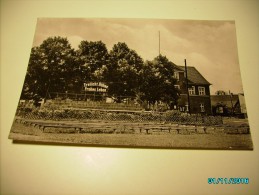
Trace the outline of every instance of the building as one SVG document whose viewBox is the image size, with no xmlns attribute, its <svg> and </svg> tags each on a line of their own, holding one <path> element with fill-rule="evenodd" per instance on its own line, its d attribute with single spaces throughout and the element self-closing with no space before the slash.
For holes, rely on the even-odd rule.
<svg viewBox="0 0 259 195">
<path fill-rule="evenodd" d="M 246 118 L 247 116 L 246 106 L 245 101 L 244 94 L 220 94 L 218 95 L 211 95 L 211 99 L 212 111 L 213 115 L 230 116 L 236 116 L 242 118 Z"/>
<path fill-rule="evenodd" d="M 210 115 L 211 113 L 210 87 L 211 84 L 205 79 L 195 67 L 188 66 L 187 69 L 187 80 L 186 78 L 186 74 L 185 67 L 183 66 L 179 66 L 175 65 L 174 78 L 178 79 L 177 80 L 175 87 L 176 88 L 180 90 L 180 97 L 176 106 L 175 104 L 175 108 L 178 109 L 183 112 L 188 112 L 192 114 L 195 113 L 206 114 Z M 188 83 L 188 88 L 187 86 Z"/>
</svg>

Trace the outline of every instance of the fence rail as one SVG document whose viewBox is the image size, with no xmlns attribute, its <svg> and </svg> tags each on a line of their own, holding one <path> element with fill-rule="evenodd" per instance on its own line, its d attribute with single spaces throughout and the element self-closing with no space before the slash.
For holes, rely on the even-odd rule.
<svg viewBox="0 0 259 195">
<path fill-rule="evenodd" d="M 92 120 L 115 121 L 138 122 L 157 122 L 164 123 L 168 122 L 173 123 L 191 125 L 218 125 L 223 124 L 222 117 L 218 116 L 213 116 L 191 115 L 185 114 L 174 111 L 170 112 L 127 112 L 123 112 L 107 110 L 76 110 L 72 109 L 58 110 L 32 110 L 21 109 L 17 111 L 16 116 L 18 116 L 27 119 L 31 119 L 38 120 L 36 119 L 51 120 Z"/>
<path fill-rule="evenodd" d="M 142 110 L 144 109 L 140 106 L 131 102 L 129 103 L 107 103 L 103 101 L 80 101 L 62 100 L 47 100 L 47 102 L 42 106 L 47 108 L 53 106 L 57 106 L 62 109 L 71 108 L 77 108 L 102 109 L 125 110 Z"/>
</svg>

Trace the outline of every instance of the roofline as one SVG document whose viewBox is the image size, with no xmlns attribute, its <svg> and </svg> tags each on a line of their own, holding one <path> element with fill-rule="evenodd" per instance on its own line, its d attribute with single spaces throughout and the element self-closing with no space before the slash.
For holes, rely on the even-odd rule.
<svg viewBox="0 0 259 195">
<path fill-rule="evenodd" d="M 210 85 L 208 86 L 212 85 L 212 84 L 208 82 L 207 84 L 199 83 L 194 83 L 188 79 L 191 83 L 188 83 L 188 85 Z"/>
<path fill-rule="evenodd" d="M 185 71 L 181 69 L 179 65 L 174 64 L 174 67 L 182 72 L 183 72 Z"/>
<path fill-rule="evenodd" d="M 187 71 L 189 67 L 190 68 L 194 68 L 200 75 L 208 84 L 205 85 L 213 85 L 211 83 L 206 80 L 208 79 L 204 79 L 206 78 L 193 66 L 187 66 Z M 180 69 L 183 68 L 185 69 L 185 66 L 183 66 L 175 65 L 178 66 Z M 198 84 L 200 83 L 196 83 L 194 84 Z M 188 80 L 190 81 L 189 78 Z M 183 71 L 184 71 L 184 70 L 183 69 Z M 204 85 L 204 84 L 203 83 L 203 85 Z"/>
</svg>

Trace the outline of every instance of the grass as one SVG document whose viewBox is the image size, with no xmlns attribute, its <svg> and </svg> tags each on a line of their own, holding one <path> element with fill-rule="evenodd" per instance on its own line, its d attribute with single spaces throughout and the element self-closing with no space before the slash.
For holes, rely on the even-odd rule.
<svg viewBox="0 0 259 195">
<path fill-rule="evenodd" d="M 226 149 L 251 150 L 253 146 L 250 134 L 227 134 L 223 132 L 216 129 L 212 132 L 207 134 L 202 133 L 194 134 L 180 134 L 164 132 L 160 133 L 149 134 L 141 133 L 125 134 L 121 133 L 105 134 L 104 133 L 96 134 L 90 133 L 76 134 L 67 130 L 67 133 L 54 133 L 59 131 L 59 129 L 50 133 L 51 131 L 44 133 L 37 128 L 18 123 L 14 123 L 11 130 L 9 137 L 11 139 L 25 141 L 40 142 L 53 143 L 72 144 L 79 145 L 104 146 L 137 147 L 167 148 L 201 149 Z"/>
</svg>

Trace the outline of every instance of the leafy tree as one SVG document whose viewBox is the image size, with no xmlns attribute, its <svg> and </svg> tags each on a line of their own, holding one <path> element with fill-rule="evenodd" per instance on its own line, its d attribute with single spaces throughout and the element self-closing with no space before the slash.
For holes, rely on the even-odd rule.
<svg viewBox="0 0 259 195">
<path fill-rule="evenodd" d="M 79 46 L 79 50 L 77 52 L 78 58 L 79 64 L 80 62 L 81 77 L 83 82 L 88 81 L 102 81 L 103 79 L 103 72 L 109 60 L 109 56 L 108 51 L 105 44 L 101 41 L 94 42 L 90 41 L 90 42 L 86 41 L 82 41 Z"/>
<path fill-rule="evenodd" d="M 165 57 L 160 55 L 152 61 L 148 61 L 144 64 L 142 59 L 135 51 L 131 49 L 124 43 L 119 42 L 113 46 L 112 50 L 108 53 L 106 46 L 101 41 L 95 42 L 81 41 L 78 51 L 74 51 L 66 38 L 58 37 L 49 37 L 38 47 L 32 48 L 29 64 L 21 97 L 23 99 L 33 99 L 37 102 L 39 99 L 47 97 L 48 92 L 59 92 L 63 93 L 67 91 L 76 93 L 80 93 L 84 82 L 89 81 L 100 81 L 105 82 L 109 85 L 108 94 L 112 96 L 119 102 L 124 98 L 129 97 L 137 97 L 142 101 L 147 101 L 152 104 L 158 101 L 161 101 L 170 105 L 174 104 L 178 98 L 178 91 L 174 87 L 176 81 L 173 77 L 174 69 L 174 64 Z"/>
<path fill-rule="evenodd" d="M 45 56 L 39 47 L 33 47 L 31 50 L 30 58 L 26 76 L 21 96 L 21 99 L 33 99 L 37 101 L 42 97 L 45 95 L 48 82 L 47 72 L 46 71 L 44 67 L 44 60 L 40 60 Z"/>
<path fill-rule="evenodd" d="M 76 69 L 76 65 L 74 61 L 74 57 L 75 53 L 68 41 L 67 38 L 57 37 L 51 37 L 45 40 L 44 40 L 40 47 L 42 49 L 44 57 L 42 58 L 44 62 L 45 62 L 43 67 L 47 72 L 50 77 L 49 78 L 49 90 L 56 92 L 63 92 L 68 90 L 68 85 L 70 81 L 71 77 L 71 73 L 75 73 L 74 70 Z"/>
<path fill-rule="evenodd" d="M 140 82 L 139 75 L 140 71 L 143 66 L 143 60 L 135 51 L 131 49 L 124 43 L 118 42 L 120 43 L 115 44 L 110 52 L 110 61 L 103 71 L 104 79 L 109 83 L 108 93 L 116 98 L 119 103 L 124 97 L 135 96 L 138 89 L 139 83 Z"/>
<path fill-rule="evenodd" d="M 68 85 L 73 85 L 74 75 L 76 75 L 76 66 L 75 53 L 71 46 L 66 38 L 58 37 L 49 37 L 38 47 L 32 48 L 30 57 L 29 64 L 21 97 L 27 99 L 33 99 L 37 101 L 38 99 L 46 97 L 47 93 L 51 91 L 56 92 L 63 92 L 67 91 L 70 87 L 74 88 Z"/>
<path fill-rule="evenodd" d="M 176 79 L 173 78 L 174 68 L 174 64 L 171 62 L 164 56 L 158 55 L 160 56 L 156 57 L 153 61 L 146 61 L 140 74 L 141 82 L 139 90 L 138 97 L 141 101 L 147 101 L 151 104 L 155 104 L 156 102 L 160 101 L 165 103 L 171 107 L 176 103 L 179 97 L 179 92 L 174 86 L 176 83 Z"/>
<path fill-rule="evenodd" d="M 226 95 L 228 93 L 223 90 L 219 90 L 215 92 L 215 95 Z"/>
</svg>

